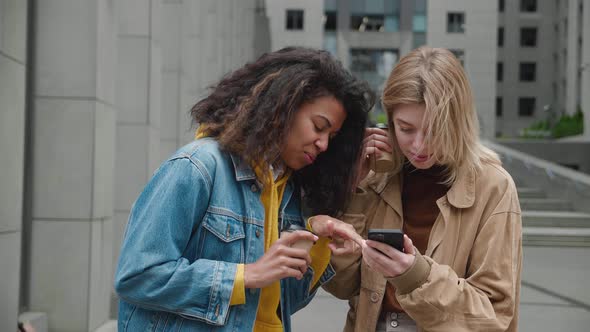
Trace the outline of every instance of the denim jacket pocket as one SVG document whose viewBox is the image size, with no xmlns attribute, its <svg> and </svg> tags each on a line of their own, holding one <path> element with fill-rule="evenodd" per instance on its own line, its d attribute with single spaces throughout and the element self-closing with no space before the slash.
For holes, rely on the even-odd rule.
<svg viewBox="0 0 590 332">
<path fill-rule="evenodd" d="M 199 257 L 202 258 L 223 261 L 240 263 L 244 261 L 244 241 L 245 235 L 244 222 L 228 215 L 208 212 L 205 216 L 202 225 L 205 230 L 200 245 L 200 252 Z"/>
</svg>

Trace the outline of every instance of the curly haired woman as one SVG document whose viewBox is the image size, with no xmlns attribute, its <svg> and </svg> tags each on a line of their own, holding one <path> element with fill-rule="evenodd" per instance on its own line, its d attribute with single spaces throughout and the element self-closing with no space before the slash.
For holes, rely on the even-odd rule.
<svg viewBox="0 0 590 332">
<path fill-rule="evenodd" d="M 210 95 L 196 104 L 191 112 L 194 121 L 200 125 L 196 140 L 182 148 L 160 166 L 135 203 L 129 218 L 115 280 L 115 288 L 120 297 L 119 316 L 119 331 L 290 331 L 290 315 L 305 306 L 312 298 L 318 287 L 334 276 L 334 272 L 328 264 L 331 255 L 349 254 L 359 247 L 353 241 L 363 242 L 351 226 L 334 219 L 314 224 L 314 233 L 301 230 L 279 237 L 280 231 L 293 226 L 305 227 L 302 207 L 311 214 L 337 215 L 343 211 L 354 185 L 368 112 L 374 102 L 367 84 L 357 80 L 326 52 L 303 48 L 287 48 L 263 56 L 228 75 L 216 85 Z M 318 241 L 309 252 L 291 245 L 301 240 Z M 331 243 L 327 237 L 340 240 Z"/>
</svg>

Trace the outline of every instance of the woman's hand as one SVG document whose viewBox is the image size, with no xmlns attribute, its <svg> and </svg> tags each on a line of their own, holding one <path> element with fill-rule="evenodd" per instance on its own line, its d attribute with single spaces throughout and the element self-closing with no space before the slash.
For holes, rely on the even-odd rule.
<svg viewBox="0 0 590 332">
<path fill-rule="evenodd" d="M 361 249 L 365 246 L 365 241 L 355 230 L 353 226 L 335 218 L 325 215 L 318 215 L 309 219 L 309 223 L 314 232 L 321 237 L 327 237 L 332 239 L 332 242 L 328 245 L 334 255 L 340 255 L 351 254 Z"/>
<path fill-rule="evenodd" d="M 294 277 L 300 280 L 306 271 L 308 266 L 311 262 L 311 258 L 308 252 L 304 249 L 292 248 L 293 244 L 301 240 L 317 241 L 318 237 L 310 232 L 304 231 L 296 231 L 287 234 L 278 239 L 259 260 L 254 263 L 246 264 L 244 268 L 244 286 L 247 288 L 262 288 L 284 278 L 290 277 Z"/>
<path fill-rule="evenodd" d="M 386 244 L 380 242 L 369 240 L 366 241 L 367 246 L 363 250 L 363 259 L 368 266 L 372 269 L 386 277 L 395 277 L 400 275 L 407 271 L 412 265 L 414 263 L 415 257 L 414 247 L 411 239 L 404 234 L 404 253 Z"/>
<path fill-rule="evenodd" d="M 388 130 L 377 128 L 366 128 L 365 133 L 365 137 L 363 141 L 363 146 L 361 162 L 357 176 L 357 183 L 364 179 L 368 175 L 370 168 L 370 160 L 371 155 L 375 155 L 376 159 L 380 157 L 383 151 L 391 153 L 393 152 Z"/>
</svg>

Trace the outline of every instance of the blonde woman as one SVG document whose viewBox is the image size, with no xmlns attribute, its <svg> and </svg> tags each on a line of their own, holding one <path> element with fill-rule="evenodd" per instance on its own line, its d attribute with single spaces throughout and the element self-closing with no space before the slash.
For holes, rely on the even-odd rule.
<svg viewBox="0 0 590 332">
<path fill-rule="evenodd" d="M 324 287 L 337 297 L 349 300 L 350 306 L 344 331 L 517 331 L 522 256 L 520 207 L 514 182 L 503 168 L 496 154 L 481 144 L 478 137 L 478 123 L 473 104 L 471 88 L 461 65 L 447 49 L 421 47 L 404 56 L 393 70 L 385 86 L 382 98 L 388 117 L 390 133 L 372 128 L 364 143 L 365 155 L 393 152 L 394 165 L 390 172 L 378 174 L 370 172 L 360 183 L 352 202 L 343 218 L 366 238 L 369 229 L 401 229 L 404 233 L 404 252 L 379 242 L 367 240 L 361 254 L 332 258 L 332 265 L 338 274 Z M 311 225 L 324 217 L 312 217 Z"/>
</svg>

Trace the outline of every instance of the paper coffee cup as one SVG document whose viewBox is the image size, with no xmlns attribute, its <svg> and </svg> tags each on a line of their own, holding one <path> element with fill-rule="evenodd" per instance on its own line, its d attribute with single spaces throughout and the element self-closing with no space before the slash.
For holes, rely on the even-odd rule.
<svg viewBox="0 0 590 332">
<path fill-rule="evenodd" d="M 309 252 L 311 248 L 315 243 L 314 241 L 305 239 L 300 239 L 292 244 L 291 247 L 296 248 L 303 249 Z M 281 237 L 293 232 L 308 232 L 313 234 L 314 233 L 310 231 L 303 227 L 296 225 L 291 225 L 290 227 L 282 231 L 280 234 Z"/>
<path fill-rule="evenodd" d="M 369 161 L 370 167 L 374 172 L 379 173 L 390 172 L 393 168 L 393 156 L 390 152 L 382 151 L 378 158 L 374 153 L 369 156 Z M 378 128 L 386 130 L 388 129 L 387 124 L 380 123 L 375 126 Z"/>
</svg>

